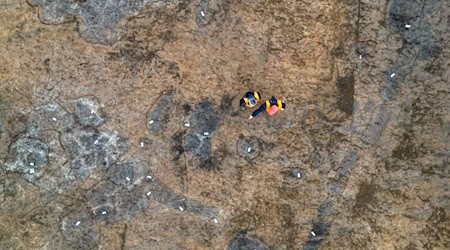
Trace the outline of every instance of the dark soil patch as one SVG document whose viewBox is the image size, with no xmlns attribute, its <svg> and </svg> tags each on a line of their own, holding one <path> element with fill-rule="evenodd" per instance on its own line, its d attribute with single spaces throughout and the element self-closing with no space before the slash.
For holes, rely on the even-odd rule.
<svg viewBox="0 0 450 250">
<path fill-rule="evenodd" d="M 405 133 L 402 140 L 399 144 L 396 149 L 395 148 L 392 154 L 392 157 L 403 160 L 410 159 L 414 159 L 418 157 L 418 153 L 416 149 L 412 140 L 411 136 Z"/>
<path fill-rule="evenodd" d="M 350 75 L 337 78 L 337 85 L 339 92 L 339 97 L 337 103 L 338 108 L 342 111 L 348 115 L 352 115 L 353 111 L 354 99 L 354 87 L 355 79 L 353 74 Z"/>
<path fill-rule="evenodd" d="M 377 201 L 375 194 L 378 188 L 378 186 L 374 184 L 362 183 L 360 186 L 358 194 L 356 196 L 356 202 L 353 208 L 353 212 L 357 213 L 361 212 L 367 209 L 369 205 L 376 205 Z"/>
</svg>

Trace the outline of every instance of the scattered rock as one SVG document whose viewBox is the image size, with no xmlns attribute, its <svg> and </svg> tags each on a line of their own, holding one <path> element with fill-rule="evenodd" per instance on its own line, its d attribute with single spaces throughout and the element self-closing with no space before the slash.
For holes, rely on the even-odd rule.
<svg viewBox="0 0 450 250">
<path fill-rule="evenodd" d="M 305 171 L 303 169 L 297 168 L 295 168 L 291 170 L 291 173 L 292 177 L 299 179 L 304 179 L 306 178 Z"/>
<path fill-rule="evenodd" d="M 158 134 L 159 133 L 165 128 L 165 125 L 168 121 L 169 115 L 172 109 L 173 101 L 173 96 L 163 95 L 155 105 L 155 107 L 148 114 L 147 122 L 149 130 L 152 133 Z"/>
<path fill-rule="evenodd" d="M 99 105 L 97 98 L 93 97 L 84 97 L 78 99 L 75 106 L 75 114 L 77 115 L 79 123 L 83 126 L 91 126 L 95 127 L 99 126 L 104 122 L 105 118 L 105 114 L 100 110 Z"/>
<path fill-rule="evenodd" d="M 28 133 L 35 136 L 43 131 L 52 130 L 61 132 L 65 132 L 74 127 L 74 120 L 73 116 L 69 113 L 60 105 L 56 103 L 51 103 L 43 105 L 37 107 L 30 113 L 28 117 L 27 122 Z"/>
<path fill-rule="evenodd" d="M 109 0 L 105 1 L 101 0 L 82 1 L 72 0 L 46 1 L 48 0 L 28 0 L 30 4 L 39 8 L 39 17 L 42 22 L 48 24 L 57 24 L 76 21 L 79 21 L 79 32 L 86 40 L 96 43 L 111 43 L 117 41 L 120 36 L 117 27 L 122 19 L 137 15 L 148 3 L 156 7 L 160 7 L 165 6 L 173 2 L 172 0 L 157 1 L 141 0 Z"/>
<path fill-rule="evenodd" d="M 363 138 L 362 139 L 366 142 L 372 144 L 373 144 L 377 143 L 383 132 L 390 118 L 390 111 L 389 111 L 387 106 L 385 105 L 381 105 L 376 108 L 376 109 L 373 114 L 370 122 Z"/>
<path fill-rule="evenodd" d="M 132 184 L 134 179 L 134 170 L 133 166 L 131 162 L 126 162 L 124 163 L 118 163 L 114 164 L 108 169 L 107 174 L 110 181 L 117 185 L 127 186 Z"/>
<path fill-rule="evenodd" d="M 117 211 L 117 220 L 125 220 L 127 221 L 133 218 L 136 214 L 145 210 L 148 206 L 149 201 L 144 192 L 137 188 L 129 190 L 123 189 L 116 193 L 114 199 L 114 206 Z"/>
<path fill-rule="evenodd" d="M 186 137 L 185 142 L 185 148 L 190 151 L 194 153 L 194 155 L 203 160 L 205 160 L 210 157 L 211 151 L 211 143 L 210 138 L 215 130 L 218 128 L 220 119 L 219 112 L 215 109 L 213 105 L 208 99 L 199 103 L 196 107 L 192 115 L 191 121 L 190 130 Z"/>
<path fill-rule="evenodd" d="M 249 161 L 250 161 L 258 157 L 261 151 L 260 141 L 255 137 L 245 137 L 241 135 L 237 142 L 237 152 L 239 156 Z"/>
<path fill-rule="evenodd" d="M 129 144 L 127 140 L 119 135 L 118 132 L 98 132 L 95 128 L 86 127 L 86 128 L 74 130 L 68 133 L 63 134 L 61 138 L 61 142 L 64 148 L 69 155 L 70 159 L 70 167 L 74 172 L 76 177 L 81 178 L 85 178 L 96 168 L 100 166 L 108 169 L 112 164 L 116 163 L 121 155 L 128 151 L 129 147 Z"/>
<path fill-rule="evenodd" d="M 20 138 L 11 145 L 9 155 L 5 165 L 7 170 L 13 172 L 20 173 L 26 180 L 33 181 L 42 175 L 42 169 L 47 163 L 47 159 L 49 150 L 47 144 L 46 144 L 40 140 L 31 138 Z"/>
<path fill-rule="evenodd" d="M 64 218 L 62 222 L 62 232 L 64 239 L 64 246 L 70 247 L 74 249 L 96 249 L 98 245 L 100 239 L 99 235 L 96 230 L 90 227 L 92 218 L 88 213 L 73 212 Z"/>
<path fill-rule="evenodd" d="M 231 241 L 228 246 L 228 250 L 264 250 L 269 249 L 266 245 L 255 236 L 247 234 L 247 232 L 240 232 L 235 235 L 235 236 Z"/>
</svg>

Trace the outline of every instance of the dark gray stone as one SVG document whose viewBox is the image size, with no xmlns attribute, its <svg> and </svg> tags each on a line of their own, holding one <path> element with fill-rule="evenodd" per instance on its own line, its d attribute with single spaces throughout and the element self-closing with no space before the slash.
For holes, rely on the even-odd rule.
<svg viewBox="0 0 450 250">
<path fill-rule="evenodd" d="M 258 138 L 254 137 L 245 137 L 241 135 L 237 142 L 237 152 L 239 156 L 249 161 L 253 160 L 253 159 L 257 158 L 262 150 Z M 250 147 L 250 153 L 249 151 L 248 153 L 249 149 Z"/>
<path fill-rule="evenodd" d="M 137 188 L 131 190 L 123 189 L 116 193 L 114 199 L 114 206 L 117 211 L 117 219 L 129 220 L 133 218 L 136 214 L 143 211 L 148 208 L 148 204 L 149 200 L 146 196 L 146 194 Z"/>
<path fill-rule="evenodd" d="M 195 200 L 190 199 L 186 199 L 185 201 L 184 199 L 185 208 L 187 211 L 192 212 L 199 215 L 203 217 L 210 218 L 214 218 L 216 217 L 218 213 L 217 208 L 206 206 Z"/>
<path fill-rule="evenodd" d="M 86 178 L 95 168 L 100 167 L 109 168 L 112 164 L 116 163 L 121 155 L 128 151 L 129 147 L 128 141 L 116 132 L 99 132 L 92 128 L 86 128 L 82 129 L 78 129 L 62 135 L 61 142 L 63 146 L 70 158 L 70 167 L 73 171 L 74 175 L 79 178 Z"/>
<path fill-rule="evenodd" d="M 297 179 L 304 179 L 306 178 L 305 171 L 302 169 L 299 168 L 295 168 L 291 170 L 291 173 L 292 177 L 293 177 Z"/>
<path fill-rule="evenodd" d="M 39 8 L 39 17 L 42 22 L 48 24 L 57 24 L 75 21 L 79 21 L 79 31 L 82 37 L 94 43 L 109 43 L 117 41 L 119 38 L 117 27 L 122 19 L 128 17 L 135 16 L 144 8 L 146 4 L 150 4 L 155 7 L 164 7 L 175 1 L 171 0 L 151 1 L 153 0 L 90 0 L 86 1 L 74 0 L 56 0 L 52 1 L 44 0 L 27 0 L 31 5 Z"/>
<path fill-rule="evenodd" d="M 362 139 L 366 142 L 371 144 L 375 144 L 378 141 L 382 134 L 390 118 L 390 112 L 387 106 L 385 105 L 379 105 L 376 109 L 372 115 L 372 117 L 367 129 L 366 130 L 365 134 Z"/>
<path fill-rule="evenodd" d="M 191 120 L 191 128 L 188 133 L 185 140 L 185 149 L 194 153 L 194 155 L 202 160 L 208 159 L 211 153 L 211 143 L 210 139 L 214 132 L 219 126 L 220 118 L 219 112 L 214 108 L 213 103 L 208 100 L 204 100 L 197 105 L 192 115 Z"/>
<path fill-rule="evenodd" d="M 105 205 L 95 208 L 94 213 L 95 219 L 102 221 L 114 222 L 117 221 L 117 217 L 119 216 L 117 210 L 110 204 L 105 204 Z"/>
<path fill-rule="evenodd" d="M 228 246 L 228 250 L 265 250 L 269 249 L 264 243 L 255 236 L 247 234 L 246 232 L 240 232 L 236 234 L 236 235 L 231 241 Z"/>
<path fill-rule="evenodd" d="M 341 170 L 340 175 L 349 178 L 353 169 L 355 166 L 358 160 L 358 155 L 356 152 L 352 151 L 345 156 L 341 164 Z"/>
<path fill-rule="evenodd" d="M 102 182 L 93 189 L 89 191 L 86 197 L 87 197 L 88 203 L 90 207 L 95 208 L 108 205 L 108 204 L 112 204 L 114 199 L 114 196 L 117 190 L 117 186 L 111 182 L 109 181 L 104 181 L 106 182 Z"/>
<path fill-rule="evenodd" d="M 421 14 L 422 2 L 424 0 L 391 0 L 389 3 L 387 16 L 386 17 L 386 26 L 395 32 L 402 32 L 405 28 L 404 26 L 412 21 Z"/>
<path fill-rule="evenodd" d="M 46 166 L 48 159 L 48 154 L 49 150 L 47 144 L 40 140 L 31 138 L 20 138 L 12 144 L 10 148 L 10 152 L 7 160 L 5 164 L 6 170 L 18 173 L 22 175 L 26 179 L 29 181 L 33 181 L 42 175 L 42 168 Z"/>
<path fill-rule="evenodd" d="M 63 219 L 62 226 L 62 232 L 64 240 L 64 246 L 74 249 L 97 249 L 100 237 L 96 230 L 92 229 L 91 225 L 92 221 L 92 218 L 89 214 L 81 212 L 73 212 L 68 215 Z M 78 220 L 80 223 L 77 225 Z"/>
<path fill-rule="evenodd" d="M 104 121 L 105 119 L 105 115 L 100 109 L 98 101 L 95 97 L 85 97 L 78 99 L 75 106 L 75 114 L 77 115 L 79 123 L 83 126 L 92 126 L 96 127 L 101 125 Z"/>
<path fill-rule="evenodd" d="M 151 133 L 155 133 L 157 134 L 161 132 L 165 127 L 168 121 L 169 115 L 172 109 L 173 101 L 173 97 L 171 96 L 165 95 L 160 98 L 156 104 L 156 105 L 148 114 L 147 122 L 149 130 Z"/>
<path fill-rule="evenodd" d="M 110 181 L 117 185 L 127 186 L 132 184 L 134 180 L 134 170 L 133 165 L 130 161 L 125 163 L 117 163 L 111 166 L 108 170 L 107 174 Z"/>
<path fill-rule="evenodd" d="M 43 105 L 39 106 L 32 110 L 29 115 L 27 121 L 27 126 L 29 135 L 37 136 L 43 131 L 53 130 L 61 132 L 69 131 L 68 130 L 74 127 L 74 120 L 73 116 L 69 113 L 60 105 L 56 103 L 50 103 Z"/>
<path fill-rule="evenodd" d="M 381 93 L 383 98 L 388 101 L 392 100 L 396 97 L 399 90 L 402 86 L 407 75 L 411 73 L 412 66 L 416 60 L 430 60 L 436 57 L 440 50 L 440 40 L 438 36 L 433 30 L 432 26 L 429 22 L 432 18 L 438 12 L 440 1 L 436 0 L 427 1 L 423 0 L 390 0 L 388 7 L 388 12 L 386 16 L 386 27 L 393 32 L 402 34 L 404 39 L 404 45 L 401 50 L 399 57 L 386 71 L 386 79 Z M 405 27 L 406 24 L 411 25 L 410 29 Z M 389 77 L 393 73 L 397 74 L 393 77 Z"/>
<path fill-rule="evenodd" d="M 205 160 L 210 156 L 211 152 L 211 145 L 209 136 L 205 136 L 199 133 L 189 133 L 186 138 L 186 146 L 189 151 L 193 152 L 195 156 L 199 157 L 200 159 Z"/>
</svg>

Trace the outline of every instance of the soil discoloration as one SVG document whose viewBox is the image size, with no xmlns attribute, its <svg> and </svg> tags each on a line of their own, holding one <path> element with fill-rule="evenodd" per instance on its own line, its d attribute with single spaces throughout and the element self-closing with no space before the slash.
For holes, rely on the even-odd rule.
<svg viewBox="0 0 450 250">
<path fill-rule="evenodd" d="M 57 0 L 4 0 L 0 7 L 2 26 L 0 30 L 0 220 L 0 248 L 11 249 L 244 249 L 370 249 L 445 248 L 448 244 L 448 156 L 450 123 L 448 85 L 450 49 L 448 45 L 450 6 L 443 0 L 319 1 L 237 1 Z M 288 109 L 273 116 L 263 114 L 255 119 L 247 119 L 254 109 L 239 110 L 239 99 L 247 90 L 262 92 L 264 102 L 271 94 L 285 101 Z"/>
</svg>

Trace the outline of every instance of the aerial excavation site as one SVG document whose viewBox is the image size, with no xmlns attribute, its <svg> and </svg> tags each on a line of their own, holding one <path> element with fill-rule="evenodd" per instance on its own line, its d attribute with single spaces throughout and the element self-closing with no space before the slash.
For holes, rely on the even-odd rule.
<svg viewBox="0 0 450 250">
<path fill-rule="evenodd" d="M 321 250 L 325 249 L 386 250 L 450 249 L 450 0 L 16 0 L 0 0 L 0 249 L 69 250 L 73 249 L 188 250 Z"/>
</svg>

